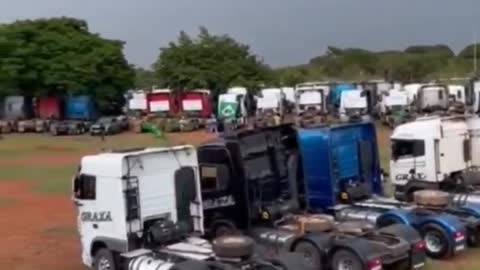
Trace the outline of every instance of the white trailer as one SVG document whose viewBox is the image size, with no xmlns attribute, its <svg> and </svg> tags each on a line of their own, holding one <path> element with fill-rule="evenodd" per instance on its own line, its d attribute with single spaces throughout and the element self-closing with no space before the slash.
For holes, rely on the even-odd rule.
<svg viewBox="0 0 480 270">
<path fill-rule="evenodd" d="M 78 208 L 78 222 L 82 251 L 82 260 L 84 264 L 97 270 L 161 270 L 176 269 L 180 270 L 199 269 L 205 270 L 218 269 L 259 269 L 263 264 L 251 258 L 246 260 L 242 257 L 252 255 L 254 240 L 241 236 L 230 236 L 217 239 L 212 243 L 197 236 L 204 233 L 203 209 L 196 151 L 192 146 L 179 146 L 170 148 L 150 148 L 138 150 L 104 153 L 82 157 L 78 173 L 74 178 L 73 200 Z M 237 248 L 231 249 L 233 243 Z"/>
</svg>

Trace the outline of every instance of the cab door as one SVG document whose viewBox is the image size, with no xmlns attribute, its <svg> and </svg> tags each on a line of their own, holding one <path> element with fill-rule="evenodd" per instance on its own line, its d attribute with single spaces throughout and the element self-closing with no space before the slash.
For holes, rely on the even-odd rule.
<svg viewBox="0 0 480 270">
<path fill-rule="evenodd" d="M 92 258 L 90 254 L 90 250 L 92 243 L 97 235 L 98 225 L 94 223 L 95 213 L 99 212 L 96 201 L 96 183 L 96 177 L 91 175 L 79 174 L 74 179 L 73 201 L 76 206 L 78 211 L 77 224 L 79 234 L 81 242 L 82 254 L 82 261 L 87 265 L 92 265 Z"/>
</svg>

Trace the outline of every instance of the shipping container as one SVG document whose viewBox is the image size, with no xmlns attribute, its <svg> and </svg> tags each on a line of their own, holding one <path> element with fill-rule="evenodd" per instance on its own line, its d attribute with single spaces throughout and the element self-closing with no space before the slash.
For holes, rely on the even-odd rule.
<svg viewBox="0 0 480 270">
<path fill-rule="evenodd" d="M 47 97 L 43 98 L 38 98 L 36 101 L 36 117 L 42 119 L 58 119 L 62 118 L 61 101 L 60 99 L 53 97 Z"/>
<path fill-rule="evenodd" d="M 65 118 L 75 120 L 92 120 L 97 117 L 97 113 L 94 100 L 89 96 L 71 96 L 66 98 L 65 104 L 66 108 L 65 113 Z"/>
<path fill-rule="evenodd" d="M 32 118 L 34 114 L 33 105 L 33 100 L 31 97 L 17 96 L 8 96 L 4 99 L 3 106 L 3 117 L 8 120 L 12 120 L 27 119 Z"/>
</svg>

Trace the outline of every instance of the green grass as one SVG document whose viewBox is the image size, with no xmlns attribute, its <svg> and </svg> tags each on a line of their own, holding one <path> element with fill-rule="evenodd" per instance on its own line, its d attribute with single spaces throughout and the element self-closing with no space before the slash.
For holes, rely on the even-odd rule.
<svg viewBox="0 0 480 270">
<path fill-rule="evenodd" d="M 45 194 L 69 194 L 71 187 L 71 179 L 75 172 L 79 161 L 82 156 L 88 153 L 95 153 L 107 149 L 120 149 L 136 147 L 163 146 L 167 144 L 165 140 L 159 139 L 147 134 L 127 134 L 119 136 L 108 137 L 103 141 L 97 137 L 84 136 L 72 137 L 54 137 L 46 135 L 16 134 L 4 136 L 0 143 L 0 182 L 5 181 L 20 181 L 25 182 L 31 185 L 32 191 Z M 60 162 L 60 164 L 37 164 L 33 163 L 36 159 L 41 160 L 42 158 L 54 160 L 57 158 L 61 161 L 62 157 L 69 158 L 66 162 Z M 8 162 L 7 165 L 1 165 L 1 162 Z M 71 159 L 71 164 L 67 161 Z M 14 163 L 18 161 L 18 165 Z"/>
</svg>

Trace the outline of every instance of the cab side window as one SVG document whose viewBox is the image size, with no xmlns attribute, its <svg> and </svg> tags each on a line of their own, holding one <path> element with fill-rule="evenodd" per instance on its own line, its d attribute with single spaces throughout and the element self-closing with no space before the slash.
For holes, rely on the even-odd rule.
<svg viewBox="0 0 480 270">
<path fill-rule="evenodd" d="M 96 196 L 96 178 L 95 176 L 83 174 L 80 174 L 75 178 L 74 183 L 74 195 L 76 199 L 85 200 L 95 200 Z"/>
<path fill-rule="evenodd" d="M 200 166 L 201 187 L 203 192 L 225 190 L 228 186 L 230 175 L 230 158 L 227 151 L 224 149 L 207 149 L 209 150 L 200 151 L 199 156 L 201 157 L 202 163 Z"/>
<path fill-rule="evenodd" d="M 420 157 L 425 155 L 425 146 L 424 141 L 420 140 L 392 140 L 392 156 L 393 160 L 401 159 L 406 158 Z"/>
</svg>

